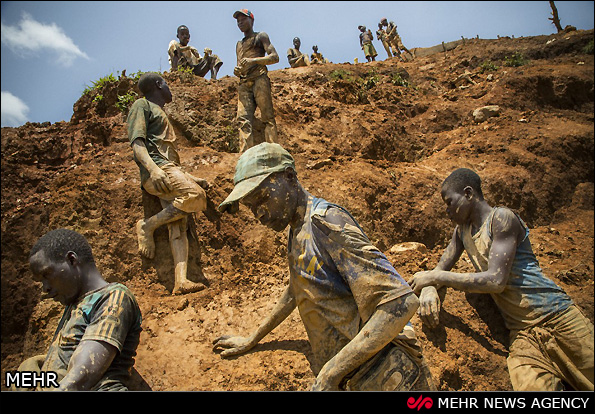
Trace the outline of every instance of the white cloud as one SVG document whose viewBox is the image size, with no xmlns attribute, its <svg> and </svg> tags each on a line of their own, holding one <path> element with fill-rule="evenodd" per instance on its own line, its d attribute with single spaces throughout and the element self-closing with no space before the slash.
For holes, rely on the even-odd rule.
<svg viewBox="0 0 595 414">
<path fill-rule="evenodd" d="M 23 13 L 22 20 L 16 25 L 12 26 L 1 23 L 1 42 L 7 45 L 14 51 L 23 55 L 31 52 L 35 53 L 44 50 L 50 50 L 57 54 L 57 59 L 58 63 L 70 67 L 78 56 L 89 60 L 89 58 L 64 32 L 61 28 L 54 23 L 47 25 L 36 21 L 28 13 Z"/>
<path fill-rule="evenodd" d="M 1 127 L 14 127 L 22 125 L 27 121 L 27 114 L 29 110 L 28 106 L 20 99 L 9 92 L 5 91 L 1 91 Z"/>
</svg>

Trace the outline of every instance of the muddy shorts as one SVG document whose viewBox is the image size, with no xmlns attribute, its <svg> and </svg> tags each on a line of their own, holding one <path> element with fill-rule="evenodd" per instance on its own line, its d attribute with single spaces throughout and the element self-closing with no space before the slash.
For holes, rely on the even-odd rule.
<svg viewBox="0 0 595 414">
<path fill-rule="evenodd" d="M 207 203 L 206 194 L 203 188 L 199 186 L 196 182 L 179 167 L 171 163 L 159 166 L 167 174 L 172 190 L 168 193 L 164 193 L 155 188 L 150 178 L 145 181 L 143 188 L 150 194 L 158 197 L 162 200 L 172 204 L 178 209 L 187 213 L 192 213 L 204 211 Z"/>
<path fill-rule="evenodd" d="M 569 388 L 581 391 L 594 391 L 594 347 L 593 324 L 574 306 L 570 306 L 567 310 L 533 327 L 511 333 L 510 354 L 507 361 L 512 384 L 515 391 L 560 391 Z"/>
<path fill-rule="evenodd" d="M 375 48 L 372 43 L 364 43 L 363 45 L 363 49 L 366 57 L 375 57 L 377 56 L 377 52 Z"/>
<path fill-rule="evenodd" d="M 436 391 L 430 371 L 421 354 L 421 350 L 415 341 L 394 340 L 358 369 L 355 374 L 348 379 L 342 387 L 350 391 Z"/>
</svg>

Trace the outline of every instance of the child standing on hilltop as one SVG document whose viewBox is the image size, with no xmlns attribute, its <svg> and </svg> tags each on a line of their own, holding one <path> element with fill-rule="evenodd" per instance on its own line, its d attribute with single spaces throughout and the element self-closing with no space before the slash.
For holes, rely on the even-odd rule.
<svg viewBox="0 0 595 414">
<path fill-rule="evenodd" d="M 371 31 L 361 24 L 358 28 L 361 32 L 359 36 L 360 44 L 361 47 L 364 52 L 366 58 L 368 62 L 375 61 L 375 57 L 377 56 L 377 52 L 374 47 L 372 42 L 373 40 L 373 35 Z"/>
<path fill-rule="evenodd" d="M 264 125 L 264 137 L 266 142 L 273 143 L 277 141 L 277 130 L 272 99 L 270 78 L 269 80 L 267 65 L 279 63 L 279 57 L 269 38 L 268 34 L 264 32 L 257 32 L 253 31 L 254 19 L 254 14 L 245 8 L 234 12 L 233 17 L 237 20 L 237 25 L 244 35 L 243 39 L 237 42 L 236 47 L 237 64 L 233 74 L 239 77 L 237 118 L 239 130 L 239 153 L 243 152 L 254 145 L 253 132 L 253 123 L 256 106 L 260 109 L 262 121 Z"/>
</svg>

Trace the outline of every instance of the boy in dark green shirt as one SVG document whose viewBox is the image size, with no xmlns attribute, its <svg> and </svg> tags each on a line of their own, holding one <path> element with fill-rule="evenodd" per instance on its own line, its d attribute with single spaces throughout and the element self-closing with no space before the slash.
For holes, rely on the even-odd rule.
<svg viewBox="0 0 595 414">
<path fill-rule="evenodd" d="M 55 381 L 49 381 L 39 389 L 80 390 L 127 391 L 126 383 L 129 378 L 141 332 L 141 312 L 134 296 L 127 287 L 119 283 L 109 283 L 105 281 L 96 266 L 91 248 L 83 236 L 69 229 L 56 229 L 41 237 L 32 249 L 28 259 L 34 280 L 41 282 L 46 298 L 52 298 L 66 306 L 47 354 L 35 356 L 24 361 L 17 371 L 51 374 Z"/>
<path fill-rule="evenodd" d="M 188 242 L 186 233 L 187 215 L 206 210 L 206 194 L 202 186 L 208 188 L 206 181 L 192 176 L 181 169 L 179 156 L 177 151 L 175 133 L 163 109 L 164 104 L 172 101 L 172 95 L 165 80 L 156 73 L 146 73 L 139 79 L 138 87 L 145 97 L 137 100 L 132 106 L 127 119 L 129 140 L 133 149 L 134 159 L 140 170 L 142 187 L 150 194 L 158 197 L 164 209 L 148 219 L 142 219 L 137 222 L 136 229 L 140 253 L 149 258 L 153 258 L 155 253 L 153 234 L 158 227 L 167 224 L 169 229 L 170 244 L 175 266 L 175 282 L 173 293 L 178 294 L 194 292 L 204 289 L 204 284 L 187 280 Z"/>
</svg>

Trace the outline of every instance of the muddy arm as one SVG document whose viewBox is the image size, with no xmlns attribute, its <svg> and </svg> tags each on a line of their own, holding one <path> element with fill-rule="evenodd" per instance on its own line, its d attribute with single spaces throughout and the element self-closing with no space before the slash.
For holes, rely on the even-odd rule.
<svg viewBox="0 0 595 414">
<path fill-rule="evenodd" d="M 437 326 L 439 322 L 439 317 L 441 302 L 438 291 L 442 287 L 437 285 L 429 285 L 422 288 L 419 293 L 420 305 L 418 312 L 422 322 L 433 328 Z M 455 228 L 452 236 L 451 241 L 443 253 L 439 262 L 436 266 L 434 270 L 450 270 L 456 263 L 464 250 L 462 242 L 458 236 L 458 228 Z M 426 272 L 418 272 L 414 277 L 418 275 L 418 273 L 422 274 Z"/>
<path fill-rule="evenodd" d="M 312 387 L 312 391 L 333 390 L 339 390 L 339 384 L 344 377 L 368 360 L 383 348 L 400 333 L 418 308 L 419 300 L 415 295 L 411 293 L 405 296 L 380 305 L 356 336 L 330 360 L 325 364 L 319 373 Z"/>
<path fill-rule="evenodd" d="M 214 341 L 213 351 L 222 350 L 221 356 L 231 356 L 241 354 L 246 352 L 258 344 L 259 341 L 263 338 L 288 317 L 296 307 L 296 302 L 288 286 L 269 316 L 261 324 L 249 337 L 233 336 L 226 335 L 218 338 Z"/>
<path fill-rule="evenodd" d="M 144 142 L 141 138 L 136 138 L 132 144 L 133 151 L 135 158 L 150 172 L 150 177 L 155 187 L 163 192 L 168 192 L 172 190 L 166 173 L 160 168 L 155 163 L 150 157 Z"/>
<path fill-rule="evenodd" d="M 60 382 L 59 390 L 66 391 L 83 390 L 89 390 L 98 383 L 101 378 L 108 369 L 117 353 L 116 347 L 101 341 L 89 340 L 83 340 L 73 354 L 69 364 L 67 374 Z"/>
<path fill-rule="evenodd" d="M 410 283 L 415 292 L 419 293 L 424 287 L 433 285 L 446 286 L 467 292 L 478 293 L 498 293 L 503 291 L 507 282 L 515 255 L 518 239 L 522 229 L 519 221 L 510 210 L 495 214 L 492 226 L 493 240 L 490 250 L 487 270 L 473 273 L 457 273 L 437 268 L 431 271 L 416 273 Z"/>
</svg>

